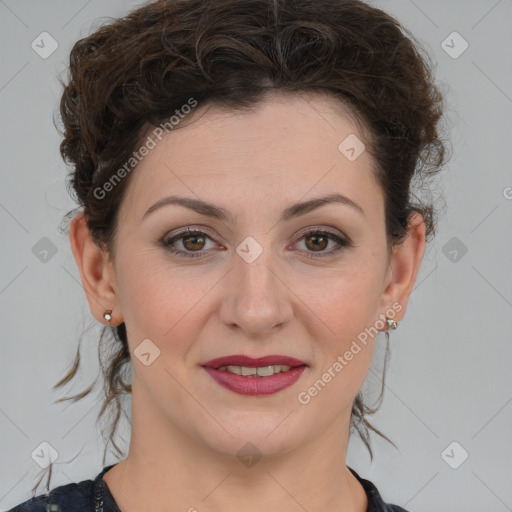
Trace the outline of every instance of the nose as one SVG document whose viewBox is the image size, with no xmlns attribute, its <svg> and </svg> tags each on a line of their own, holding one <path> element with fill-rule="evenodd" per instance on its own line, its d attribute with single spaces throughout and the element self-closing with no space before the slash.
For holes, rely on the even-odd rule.
<svg viewBox="0 0 512 512">
<path fill-rule="evenodd" d="M 232 329 L 236 327 L 248 336 L 255 337 L 264 337 L 286 324 L 293 317 L 293 308 L 291 300 L 292 292 L 286 285 L 285 278 L 272 260 L 270 251 L 264 251 L 254 262 L 248 263 L 236 254 L 234 255 L 233 268 L 225 278 L 223 299 L 220 312 L 220 316 L 223 323 Z"/>
</svg>

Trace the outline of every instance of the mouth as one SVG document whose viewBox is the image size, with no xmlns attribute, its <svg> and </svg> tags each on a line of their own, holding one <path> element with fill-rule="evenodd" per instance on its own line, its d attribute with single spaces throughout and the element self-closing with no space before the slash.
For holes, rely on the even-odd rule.
<svg viewBox="0 0 512 512">
<path fill-rule="evenodd" d="M 214 359 L 206 362 L 201 365 L 215 381 L 225 388 L 239 394 L 253 396 L 274 394 L 290 386 L 296 382 L 307 368 L 307 364 L 297 359 L 286 356 L 274 355 L 254 359 L 246 356 L 234 355 Z"/>
</svg>

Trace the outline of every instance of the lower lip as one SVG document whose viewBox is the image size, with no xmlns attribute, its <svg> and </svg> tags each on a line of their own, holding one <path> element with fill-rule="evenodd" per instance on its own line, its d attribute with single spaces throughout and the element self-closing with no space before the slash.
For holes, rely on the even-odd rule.
<svg viewBox="0 0 512 512">
<path fill-rule="evenodd" d="M 268 395 L 276 393 L 292 385 L 299 379 L 307 366 L 300 366 L 290 369 L 289 371 L 265 377 L 241 376 L 227 371 L 223 371 L 208 367 L 203 367 L 214 380 L 222 386 L 236 393 L 249 396 Z"/>
</svg>

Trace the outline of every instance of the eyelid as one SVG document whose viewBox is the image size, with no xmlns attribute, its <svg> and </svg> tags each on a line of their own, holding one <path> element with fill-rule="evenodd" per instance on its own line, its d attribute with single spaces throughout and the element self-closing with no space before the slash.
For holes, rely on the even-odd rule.
<svg viewBox="0 0 512 512">
<path fill-rule="evenodd" d="M 312 232 L 325 232 L 346 239 L 347 243 L 352 243 L 351 239 L 347 235 L 335 228 L 327 227 L 323 226 L 312 226 L 301 229 L 294 239 L 295 241 Z M 163 238 L 168 239 L 178 235 L 184 235 L 188 232 L 202 231 L 213 239 L 218 235 L 213 233 L 208 227 L 200 225 L 193 225 L 183 229 L 179 228 L 176 230 L 171 231 L 165 234 Z"/>
<path fill-rule="evenodd" d="M 319 233 L 317 232 L 328 234 L 344 239 L 348 244 L 352 244 L 352 240 L 345 234 L 336 228 L 332 228 L 323 226 L 315 226 L 311 227 L 305 228 L 299 232 L 295 239 L 296 241 L 302 238 L 310 233 Z"/>
<path fill-rule="evenodd" d="M 213 233 L 213 231 L 208 228 L 204 226 L 195 226 L 193 225 L 186 228 L 179 228 L 166 233 L 162 238 L 162 240 L 169 240 L 176 237 L 186 236 L 189 232 L 193 234 L 197 232 L 203 233 L 209 236 L 213 241 L 218 235 Z"/>
</svg>

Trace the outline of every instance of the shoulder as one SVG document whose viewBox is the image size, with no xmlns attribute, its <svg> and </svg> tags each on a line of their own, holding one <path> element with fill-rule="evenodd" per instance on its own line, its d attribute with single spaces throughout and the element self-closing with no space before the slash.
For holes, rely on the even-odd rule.
<svg viewBox="0 0 512 512">
<path fill-rule="evenodd" d="M 29 499 L 17 505 L 6 512 L 93 512 L 97 509 L 96 504 L 98 491 L 98 483 L 103 475 L 112 465 L 104 468 L 94 479 L 83 480 L 77 483 L 72 483 L 60 486 L 53 489 L 48 493 L 40 494 Z"/>
<path fill-rule="evenodd" d="M 366 512 L 409 512 L 401 507 L 397 505 L 386 503 L 384 501 L 375 485 L 370 481 L 363 478 L 358 475 L 353 469 L 349 467 L 349 469 L 361 484 L 366 492 L 368 500 L 368 506 Z"/>
</svg>

